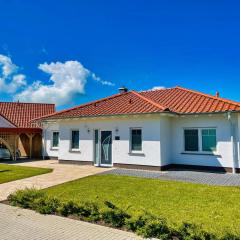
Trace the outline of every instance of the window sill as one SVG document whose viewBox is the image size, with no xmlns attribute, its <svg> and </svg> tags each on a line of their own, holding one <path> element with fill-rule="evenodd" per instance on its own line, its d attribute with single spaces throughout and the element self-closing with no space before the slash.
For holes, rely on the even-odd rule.
<svg viewBox="0 0 240 240">
<path fill-rule="evenodd" d="M 54 151 L 58 151 L 59 149 L 59 147 L 52 147 L 51 150 Z"/>
<path fill-rule="evenodd" d="M 138 151 L 140 152 L 135 151 L 133 152 L 129 152 L 128 154 L 132 156 L 145 156 L 144 152 Z"/>
<path fill-rule="evenodd" d="M 181 152 L 181 154 L 186 155 L 195 155 L 210 156 L 221 157 L 221 155 L 215 153 L 211 153 L 197 152 Z"/>
<path fill-rule="evenodd" d="M 70 149 L 69 152 L 74 153 L 81 153 L 80 149 Z"/>
</svg>

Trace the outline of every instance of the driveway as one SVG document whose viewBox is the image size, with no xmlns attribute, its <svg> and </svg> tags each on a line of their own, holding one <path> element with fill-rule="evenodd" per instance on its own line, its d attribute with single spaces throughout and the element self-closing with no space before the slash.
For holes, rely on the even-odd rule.
<svg viewBox="0 0 240 240">
<path fill-rule="evenodd" d="M 41 215 L 30 210 L 22 209 L 2 204 L 0 204 L 0 218 L 1 240 L 11 240 L 15 239 L 20 240 L 136 240 L 141 238 L 132 233 L 97 225 L 84 222 L 61 217 L 52 215 Z"/>
<path fill-rule="evenodd" d="M 179 170 L 175 169 L 163 172 L 159 171 L 134 170 L 128 169 L 112 169 L 108 171 L 100 174 L 110 174 L 128 176 L 132 176 L 146 178 L 150 178 L 168 180 L 180 181 L 187 182 L 205 184 L 209 185 L 222 186 L 240 186 L 240 174 L 223 173 L 205 172 L 197 171 L 183 170 Z"/>
<path fill-rule="evenodd" d="M 34 187 L 39 189 L 46 188 L 66 182 L 85 177 L 91 175 L 102 173 L 109 170 L 108 168 L 98 168 L 93 166 L 83 165 L 59 164 L 57 160 L 44 160 L 40 161 L 30 161 L 21 163 L 17 163 L 13 165 L 27 166 L 36 167 L 48 168 L 52 168 L 53 172 L 28 178 L 18 180 L 6 183 L 0 184 L 0 201 L 5 200 L 8 195 L 12 193 L 18 189 L 23 189 L 27 187 L 29 188 Z"/>
</svg>

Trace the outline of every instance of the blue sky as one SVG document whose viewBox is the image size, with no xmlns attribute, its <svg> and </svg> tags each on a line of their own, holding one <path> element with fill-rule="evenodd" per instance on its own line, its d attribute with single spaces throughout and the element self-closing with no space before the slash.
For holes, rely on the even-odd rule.
<svg viewBox="0 0 240 240">
<path fill-rule="evenodd" d="M 146 0 L 116 1 L 96 0 L 26 1 L 0 0 L 0 53 L 2 57 L 2 67 L 10 62 L 16 67 L 4 78 L 5 84 L 0 90 L 0 101 L 18 100 L 31 101 L 57 101 L 59 109 L 107 96 L 116 93 L 119 86 L 124 85 L 130 89 L 145 90 L 158 86 L 171 87 L 178 85 L 212 94 L 219 90 L 221 96 L 235 100 L 240 101 L 240 15 L 239 11 L 240 3 L 236 1 L 176 1 Z M 71 83 L 64 80 L 70 73 Z M 17 75 L 15 84 L 13 88 L 13 78 Z M 0 71 L 0 82 L 4 77 Z"/>
</svg>

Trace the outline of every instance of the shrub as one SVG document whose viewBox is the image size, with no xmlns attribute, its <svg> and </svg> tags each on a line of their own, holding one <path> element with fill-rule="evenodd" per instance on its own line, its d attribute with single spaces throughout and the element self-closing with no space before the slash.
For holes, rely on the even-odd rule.
<svg viewBox="0 0 240 240">
<path fill-rule="evenodd" d="M 43 196 L 45 197 L 39 198 L 34 200 L 33 205 L 33 209 L 42 214 L 54 214 L 56 213 L 58 208 L 59 208 L 60 204 L 59 200 L 53 197 L 47 197 Z"/>
<path fill-rule="evenodd" d="M 108 201 L 105 201 L 104 203 L 108 208 L 113 209 L 117 209 L 116 205 L 115 205 L 112 203 Z"/>
<path fill-rule="evenodd" d="M 240 240 L 240 237 L 229 233 L 226 233 L 225 236 L 222 237 L 221 240 Z"/>
<path fill-rule="evenodd" d="M 102 213 L 102 220 L 106 223 L 114 227 L 121 227 L 125 225 L 126 219 L 129 219 L 130 217 L 129 215 L 122 210 L 118 209 L 114 210 L 107 210 Z"/>
<path fill-rule="evenodd" d="M 181 227 L 179 228 L 178 233 L 179 234 L 179 238 L 185 240 L 215 240 L 217 239 L 216 236 L 203 230 L 201 227 L 193 224 L 183 223 Z"/>
<path fill-rule="evenodd" d="M 136 232 L 137 234 L 142 236 L 146 238 L 158 238 L 164 240 L 166 239 L 167 240 L 172 238 L 172 231 L 168 226 L 165 220 L 161 218 L 157 218 L 151 217 L 153 218 L 142 218 L 137 220 L 136 227 L 137 225 Z"/>
<path fill-rule="evenodd" d="M 120 209 L 116 206 L 110 202 L 109 201 L 105 201 L 104 203 L 108 209 L 102 212 L 102 220 L 106 223 L 114 227 L 122 227 L 125 225 L 127 218 L 128 220 L 131 216 L 124 211 Z"/>
<path fill-rule="evenodd" d="M 30 210 L 33 206 L 34 200 L 44 197 L 45 195 L 44 193 L 36 189 L 32 188 L 27 188 L 23 190 L 18 190 L 14 193 L 8 196 L 8 201 L 9 201 L 11 205 L 15 206 L 19 206 L 23 208 L 30 208 Z"/>
<path fill-rule="evenodd" d="M 62 216 L 66 216 L 66 217 L 70 215 L 78 215 L 81 210 L 81 209 L 78 204 L 72 201 L 68 201 L 68 202 L 61 204 L 63 205 L 59 208 L 59 212 Z"/>
<path fill-rule="evenodd" d="M 96 221 L 100 220 L 100 216 L 99 207 L 98 208 L 97 204 L 89 202 L 87 202 L 83 204 L 79 207 L 79 211 L 78 216 L 79 214 L 80 218 L 84 220 L 96 222 Z"/>
<path fill-rule="evenodd" d="M 147 213 L 144 214 L 139 216 L 135 218 L 131 218 L 126 221 L 126 225 L 127 229 L 132 231 L 134 232 L 138 229 L 142 228 L 146 223 L 148 220 L 152 218 L 152 216 Z"/>
</svg>

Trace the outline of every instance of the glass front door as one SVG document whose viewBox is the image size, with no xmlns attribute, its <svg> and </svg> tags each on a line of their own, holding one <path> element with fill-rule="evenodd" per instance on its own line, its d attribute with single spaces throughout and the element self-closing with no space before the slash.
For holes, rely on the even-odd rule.
<svg viewBox="0 0 240 240">
<path fill-rule="evenodd" d="M 110 131 L 101 131 L 101 159 L 100 164 L 103 165 L 112 165 L 112 132 Z"/>
</svg>

